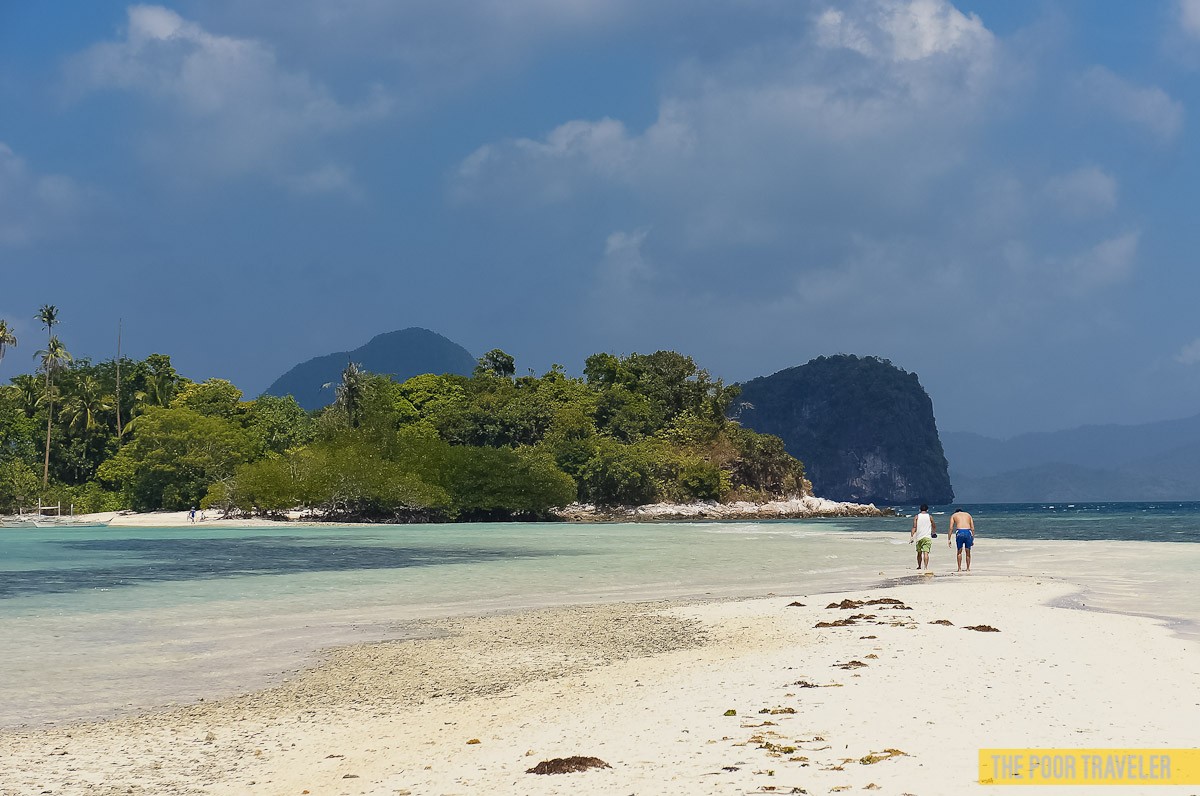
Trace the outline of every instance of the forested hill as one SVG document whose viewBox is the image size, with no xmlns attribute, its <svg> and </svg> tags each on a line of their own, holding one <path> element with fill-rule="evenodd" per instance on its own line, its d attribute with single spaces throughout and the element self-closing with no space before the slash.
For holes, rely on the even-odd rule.
<svg viewBox="0 0 1200 796">
<path fill-rule="evenodd" d="M 569 377 L 559 365 L 540 376 L 517 376 L 514 358 L 497 349 L 484 354 L 469 376 L 425 373 L 402 381 L 348 364 L 335 377 L 331 405 L 306 413 L 293 398 L 264 395 L 248 402 L 228 380 L 191 381 L 175 371 L 168 356 L 155 353 L 143 361 L 101 362 L 71 359 L 59 345 L 60 355 L 45 355 L 40 372 L 18 375 L 0 389 L 0 514 L 43 503 L 74 506 L 76 512 L 208 508 L 245 515 L 278 515 L 297 508 L 327 520 L 439 521 L 553 517 L 553 511 L 576 501 L 609 507 L 661 502 L 764 500 L 810 494 L 801 463 L 785 452 L 782 441 L 742 427 L 727 417 L 739 390 L 711 377 L 688 356 L 669 351 L 623 356 L 596 353 L 585 361 L 583 378 Z"/>
<path fill-rule="evenodd" d="M 739 419 L 746 427 L 782 438 L 789 453 L 803 461 L 815 494 L 829 499 L 887 504 L 914 503 L 946 504 L 954 499 L 946 460 L 936 426 L 931 401 L 915 374 L 909 373 L 880 358 L 838 355 L 817 358 L 806 364 L 752 380 L 743 385 Z"/>
<path fill-rule="evenodd" d="M 281 376 L 265 390 L 263 394 L 282 397 L 292 395 L 303 409 L 310 411 L 325 407 L 334 401 L 333 389 L 323 387 L 336 382 L 349 361 L 353 361 L 369 372 L 386 375 L 400 381 L 422 374 L 443 374 L 470 375 L 476 360 L 465 348 L 441 335 L 423 328 L 412 327 L 378 335 L 363 346 L 348 352 L 337 352 L 317 357 L 295 366 Z"/>
</svg>

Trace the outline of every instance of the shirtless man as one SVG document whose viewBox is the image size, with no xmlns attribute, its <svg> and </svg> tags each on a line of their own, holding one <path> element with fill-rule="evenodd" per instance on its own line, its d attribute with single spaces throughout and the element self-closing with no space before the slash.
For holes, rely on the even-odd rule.
<svg viewBox="0 0 1200 796">
<path fill-rule="evenodd" d="M 936 526 L 928 510 L 928 505 L 921 504 L 919 513 L 914 517 L 910 534 L 910 543 L 915 542 L 916 548 L 917 570 L 924 568 L 928 573 L 930 550 L 932 546 L 932 536 L 936 530 Z"/>
<path fill-rule="evenodd" d="M 957 553 L 958 571 L 963 571 L 963 552 L 965 546 L 966 552 L 966 570 L 970 572 L 971 562 L 971 555 L 974 538 L 974 525 L 972 515 L 959 507 L 951 517 L 949 523 L 948 545 L 953 542 L 957 544 Z"/>
</svg>

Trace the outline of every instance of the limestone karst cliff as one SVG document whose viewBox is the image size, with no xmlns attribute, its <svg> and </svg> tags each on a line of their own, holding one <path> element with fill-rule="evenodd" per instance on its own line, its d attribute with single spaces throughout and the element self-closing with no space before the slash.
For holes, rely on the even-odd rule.
<svg viewBox="0 0 1200 796">
<path fill-rule="evenodd" d="M 789 453 L 803 461 L 815 495 L 835 500 L 888 504 L 946 504 L 954 499 L 946 459 L 938 434 L 931 401 L 916 376 L 878 357 L 827 356 L 744 383 L 735 415 L 744 426 L 782 438 Z"/>
</svg>

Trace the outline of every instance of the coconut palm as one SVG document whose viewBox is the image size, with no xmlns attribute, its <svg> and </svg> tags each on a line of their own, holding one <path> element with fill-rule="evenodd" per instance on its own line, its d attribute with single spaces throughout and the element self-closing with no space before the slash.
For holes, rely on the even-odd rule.
<svg viewBox="0 0 1200 796">
<path fill-rule="evenodd" d="M 350 361 L 343 371 L 341 381 L 337 383 L 326 383 L 323 388 L 335 387 L 335 405 L 345 412 L 351 427 L 355 427 L 359 425 L 362 402 L 366 388 L 368 373 L 358 364 Z"/>
<path fill-rule="evenodd" d="M 53 327 L 58 324 L 58 310 L 56 305 L 42 305 L 35 317 L 47 331 L 48 339 L 48 348 L 43 352 L 38 352 L 47 354 L 52 350 L 51 342 L 54 338 L 52 332 Z M 48 475 L 49 453 L 51 430 L 50 426 L 53 413 L 53 398 L 51 382 L 51 369 L 47 368 L 45 374 L 45 395 L 49 405 L 43 486 L 48 486 Z"/>
<path fill-rule="evenodd" d="M 42 388 L 37 377 L 30 374 L 20 374 L 11 380 L 17 392 L 18 405 L 27 418 L 32 418 L 36 413 L 42 394 Z"/>
<path fill-rule="evenodd" d="M 43 489 L 48 486 L 49 459 L 51 439 L 54 404 L 53 374 L 71 361 L 72 357 L 65 347 L 57 337 L 51 336 L 48 341 L 47 348 L 37 353 L 41 360 L 46 376 L 46 388 L 45 397 L 47 405 L 47 430 L 44 466 Z"/>
<path fill-rule="evenodd" d="M 0 361 L 2 363 L 6 349 L 17 347 L 17 339 L 5 320 L 0 319 Z"/>
<path fill-rule="evenodd" d="M 104 394 L 99 382 L 94 376 L 85 375 L 76 384 L 69 397 L 64 402 L 60 413 L 69 430 L 85 434 L 99 426 L 98 415 L 112 409 L 111 396 Z"/>
<path fill-rule="evenodd" d="M 136 391 L 133 398 L 139 409 L 147 407 L 169 407 L 179 383 L 179 375 L 171 364 L 169 356 L 158 354 L 152 354 L 145 360 L 150 372 L 145 375 L 144 383 L 145 389 Z"/>
</svg>

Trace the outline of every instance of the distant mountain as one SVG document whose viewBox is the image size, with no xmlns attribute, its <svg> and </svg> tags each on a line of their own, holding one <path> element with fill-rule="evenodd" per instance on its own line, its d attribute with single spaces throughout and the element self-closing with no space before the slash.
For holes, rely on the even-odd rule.
<svg viewBox="0 0 1200 796">
<path fill-rule="evenodd" d="M 756 431 L 780 436 L 789 452 L 803 462 L 816 494 L 829 499 L 883 504 L 916 503 L 944 504 L 953 501 L 953 492 L 932 409 L 932 403 L 915 374 L 909 373 L 880 358 L 839 355 L 817 358 L 804 365 L 752 380 L 742 386 L 740 423 Z"/>
<path fill-rule="evenodd" d="M 417 375 L 452 373 L 470 376 L 477 360 L 464 348 L 443 336 L 423 328 L 412 327 L 379 335 L 357 349 L 316 357 L 293 367 L 268 387 L 264 394 L 280 396 L 292 395 L 303 408 L 310 411 L 330 404 L 334 397 L 332 388 L 323 390 L 323 385 L 338 381 L 348 362 L 353 361 L 372 373 L 388 374 L 401 381 Z"/>
<path fill-rule="evenodd" d="M 977 502 L 1200 500 L 1200 415 L 1187 418 L 1136 425 L 1091 425 L 1063 431 L 1026 434 L 1003 441 L 971 433 L 951 432 L 942 435 L 955 489 L 962 501 Z"/>
<path fill-rule="evenodd" d="M 1072 464 L 1046 464 L 979 478 L 952 476 L 958 500 L 965 503 L 1044 502 L 1109 502 L 1194 499 L 1199 495 L 1198 485 L 1174 479 L 1155 478 L 1144 473 L 1088 468 Z"/>
</svg>

